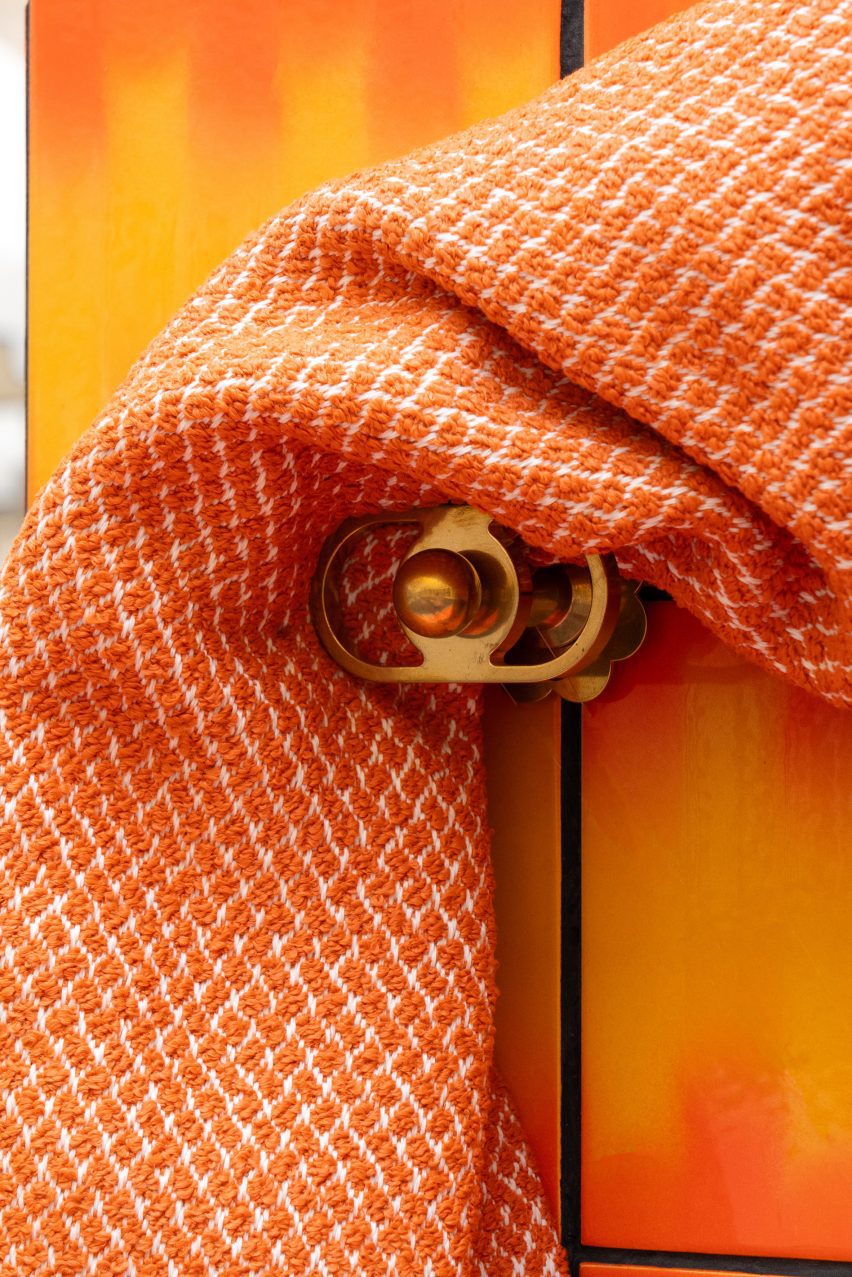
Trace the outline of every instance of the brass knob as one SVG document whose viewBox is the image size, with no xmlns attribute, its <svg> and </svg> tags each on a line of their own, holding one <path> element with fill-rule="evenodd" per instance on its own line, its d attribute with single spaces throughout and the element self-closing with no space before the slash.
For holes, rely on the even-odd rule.
<svg viewBox="0 0 852 1277">
<path fill-rule="evenodd" d="M 478 573 L 471 562 L 459 552 L 440 549 L 427 549 L 412 555 L 401 564 L 394 581 L 393 600 L 398 617 L 407 628 L 425 638 L 449 637 L 463 632 L 480 611 L 482 603 L 482 588 Z"/>
</svg>

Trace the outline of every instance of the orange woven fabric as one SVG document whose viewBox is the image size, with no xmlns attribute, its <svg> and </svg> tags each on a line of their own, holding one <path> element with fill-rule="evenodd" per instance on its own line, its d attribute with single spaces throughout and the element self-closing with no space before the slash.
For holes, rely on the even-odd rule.
<svg viewBox="0 0 852 1277">
<path fill-rule="evenodd" d="M 4 568 L 0 601 L 3 785 L 0 1183 L 3 1272 L 541 1275 L 566 1271 L 552 1224 L 508 1099 L 492 1075 L 493 927 L 477 689 L 361 686 L 322 654 L 307 618 L 308 581 L 322 540 L 346 515 L 458 499 L 480 506 L 560 558 L 612 549 L 624 570 L 665 588 L 741 652 L 837 703 L 849 700 L 849 448 L 843 173 L 849 150 L 850 5 L 832 0 L 714 0 L 594 64 L 522 110 L 399 162 L 321 189 L 271 221 L 235 254 L 177 317 L 37 500 Z"/>
</svg>

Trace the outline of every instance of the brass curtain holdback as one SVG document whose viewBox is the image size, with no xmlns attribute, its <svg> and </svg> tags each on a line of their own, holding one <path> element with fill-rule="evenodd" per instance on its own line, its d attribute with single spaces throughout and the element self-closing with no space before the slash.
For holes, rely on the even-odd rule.
<svg viewBox="0 0 852 1277">
<path fill-rule="evenodd" d="M 311 585 L 311 616 L 324 649 L 341 667 L 357 677 L 380 683 L 501 683 L 518 702 L 539 701 L 554 691 L 566 700 L 583 703 L 599 695 L 608 683 L 612 662 L 625 659 L 638 649 L 646 634 L 646 617 L 635 583 L 620 577 L 613 555 L 587 555 L 583 565 L 560 564 L 536 567 L 522 539 L 480 511 L 462 504 L 369 515 L 344 521 L 324 544 Z M 341 583 L 343 569 L 358 540 L 379 526 L 416 523 L 420 531 L 399 564 L 393 584 L 393 607 L 399 626 L 422 659 L 413 664 L 381 664 L 354 651 L 344 634 Z"/>
</svg>

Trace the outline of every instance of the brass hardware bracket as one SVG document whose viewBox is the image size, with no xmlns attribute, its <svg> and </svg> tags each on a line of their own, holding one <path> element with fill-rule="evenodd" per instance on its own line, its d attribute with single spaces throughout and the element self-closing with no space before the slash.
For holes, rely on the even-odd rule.
<svg viewBox="0 0 852 1277">
<path fill-rule="evenodd" d="M 646 617 L 636 593 L 637 584 L 621 578 L 612 555 L 588 555 L 583 565 L 555 565 L 536 569 L 530 564 L 526 545 L 486 514 L 466 506 L 446 506 L 429 509 L 371 515 L 345 520 L 324 544 L 312 582 L 310 615 L 325 650 L 339 665 L 357 677 L 380 683 L 501 683 L 517 701 L 539 700 L 554 691 L 570 701 L 587 701 L 598 695 L 608 683 L 613 661 L 625 659 L 639 647 L 646 633 Z M 415 665 L 378 664 L 352 651 L 342 636 L 339 575 L 357 540 L 379 525 L 418 524 L 420 534 L 402 559 L 394 581 L 393 602 L 400 627 L 423 659 Z"/>
</svg>

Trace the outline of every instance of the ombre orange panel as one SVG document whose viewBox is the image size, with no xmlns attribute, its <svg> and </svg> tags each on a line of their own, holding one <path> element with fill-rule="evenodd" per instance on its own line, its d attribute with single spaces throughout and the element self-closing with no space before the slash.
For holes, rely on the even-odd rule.
<svg viewBox="0 0 852 1277">
<path fill-rule="evenodd" d="M 656 24 L 688 7 L 682 0 L 585 0 L 584 44 L 586 62 L 628 39 L 645 31 Z"/>
<path fill-rule="evenodd" d="M 255 225 L 319 182 L 406 152 L 536 96 L 559 76 L 560 0 L 309 0 L 167 0 L 30 0 L 29 485 L 32 496 L 98 412 L 140 352 L 199 283 Z M 558 1202 L 559 1112 L 559 881 L 558 726 L 554 710 L 540 707 L 509 724 L 509 703 L 494 707 L 490 763 L 500 779 L 496 839 L 502 1002 L 498 1010 L 498 1057 L 503 1074 L 514 1092 L 555 1208 Z M 532 813 L 524 787 L 530 775 L 547 793 Z M 520 773 L 510 765 L 519 754 L 527 761 Z"/>
<path fill-rule="evenodd" d="M 197 285 L 249 231 L 278 209 L 327 178 L 387 159 L 530 99 L 558 77 L 560 0 L 320 0 L 85 0 L 30 0 L 29 487 L 32 496 L 107 399 L 135 358 Z"/>
<path fill-rule="evenodd" d="M 852 1259 L 852 836 L 852 717 L 742 662 L 674 604 L 652 604 L 647 645 L 620 669 L 611 691 L 585 709 L 583 745 L 583 1070 L 582 1237 L 586 1244 L 654 1250 L 776 1255 L 813 1259 Z"/>
<path fill-rule="evenodd" d="M 622 671 L 613 692 L 586 711 L 584 727 L 583 1164 L 582 1236 L 585 1243 L 639 1248 L 852 1259 L 852 949 L 848 940 L 852 901 L 852 726 L 846 717 L 760 673 L 728 653 L 681 612 L 662 604 L 653 609 L 651 638 L 643 654 Z M 586 58 L 592 57 L 685 7 L 676 0 L 586 0 Z M 614 1277 L 616 1273 L 656 1274 L 658 1270 L 584 1265 L 584 1277 Z"/>
</svg>

